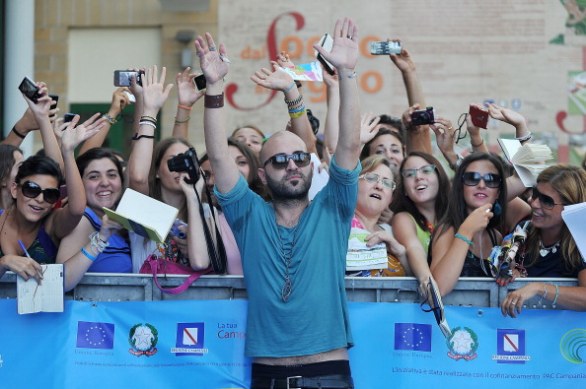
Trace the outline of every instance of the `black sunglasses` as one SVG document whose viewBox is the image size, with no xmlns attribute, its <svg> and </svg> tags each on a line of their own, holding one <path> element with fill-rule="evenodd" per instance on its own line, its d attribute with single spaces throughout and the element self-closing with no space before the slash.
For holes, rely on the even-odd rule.
<svg viewBox="0 0 586 389">
<path fill-rule="evenodd" d="M 462 181 L 465 185 L 470 186 L 474 186 L 478 185 L 481 180 L 484 180 L 486 186 L 490 188 L 498 188 L 501 183 L 501 179 L 500 175 L 496 174 L 490 173 L 483 175 L 477 172 L 466 172 L 462 174 Z"/>
<path fill-rule="evenodd" d="M 531 201 L 533 201 L 538 198 L 541 205 L 542 206 L 547 209 L 552 209 L 557 205 L 565 205 L 562 203 L 555 203 L 555 200 L 550 196 L 544 194 L 538 191 L 537 187 L 533 187 L 532 189 L 531 196 Z"/>
<path fill-rule="evenodd" d="M 310 153 L 298 151 L 291 154 L 280 153 L 273 156 L 266 160 L 263 166 L 265 166 L 270 162 L 275 169 L 285 169 L 290 161 L 288 160 L 293 160 L 297 167 L 306 167 L 311 161 Z"/>
<path fill-rule="evenodd" d="M 60 193 L 59 189 L 55 188 L 49 188 L 43 189 L 37 184 L 31 181 L 26 181 L 20 185 L 23 195 L 28 198 L 37 198 L 42 192 L 44 200 L 45 201 L 50 204 L 54 204 L 58 201 L 60 197 Z"/>
</svg>

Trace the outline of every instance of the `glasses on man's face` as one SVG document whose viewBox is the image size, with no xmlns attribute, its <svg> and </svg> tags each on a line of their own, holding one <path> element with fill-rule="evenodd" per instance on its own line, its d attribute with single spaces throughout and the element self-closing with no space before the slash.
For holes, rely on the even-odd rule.
<svg viewBox="0 0 586 389">
<path fill-rule="evenodd" d="M 402 170 L 401 173 L 404 178 L 412 178 L 416 177 L 418 172 L 421 172 L 422 175 L 426 176 L 430 175 L 435 172 L 436 166 L 433 164 L 429 164 L 423 166 L 419 168 L 405 169 Z"/>
<path fill-rule="evenodd" d="M 381 182 L 383 186 L 384 187 L 391 190 L 394 190 L 396 186 L 395 182 L 392 179 L 380 177 L 378 174 L 374 173 L 366 173 L 358 177 L 361 179 L 363 179 L 368 182 L 372 184 Z"/>
<path fill-rule="evenodd" d="M 555 200 L 550 196 L 540 193 L 536 186 L 532 188 L 531 197 L 531 201 L 532 203 L 535 199 L 539 199 L 541 206 L 547 209 L 552 209 L 557 205 L 565 205 L 562 203 L 555 203 Z"/>
<path fill-rule="evenodd" d="M 60 191 L 56 188 L 49 188 L 43 189 L 37 184 L 31 181 L 26 181 L 20 185 L 23 195 L 28 198 L 37 198 L 42 192 L 44 200 L 48 203 L 52 204 L 56 203 L 60 196 Z"/>
<path fill-rule="evenodd" d="M 497 174 L 489 173 L 482 175 L 477 172 L 466 172 L 462 174 L 462 181 L 464 185 L 471 186 L 475 186 L 479 184 L 482 179 L 484 181 L 486 186 L 490 188 L 498 188 L 501 183 L 501 177 Z"/>
<path fill-rule="evenodd" d="M 290 159 L 295 163 L 297 167 L 304 167 L 308 166 L 311 160 L 310 153 L 298 151 L 290 154 L 281 153 L 274 155 L 265 161 L 264 166 L 271 163 L 274 169 L 284 169 L 288 166 Z"/>
</svg>

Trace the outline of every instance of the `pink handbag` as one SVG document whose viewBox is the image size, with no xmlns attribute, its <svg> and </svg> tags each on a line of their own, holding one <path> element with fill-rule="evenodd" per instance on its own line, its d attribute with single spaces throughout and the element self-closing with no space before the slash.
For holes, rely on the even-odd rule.
<svg viewBox="0 0 586 389">
<path fill-rule="evenodd" d="M 193 271 L 190 267 L 174 262 L 158 258 L 151 255 L 145 261 L 141 267 L 139 273 L 144 274 L 152 274 L 155 284 L 162 292 L 170 294 L 179 294 L 183 292 L 202 275 L 210 272 L 211 268 L 199 271 Z M 158 275 L 174 274 L 190 275 L 183 282 L 181 285 L 173 288 L 165 288 L 160 285 L 158 279 Z"/>
</svg>

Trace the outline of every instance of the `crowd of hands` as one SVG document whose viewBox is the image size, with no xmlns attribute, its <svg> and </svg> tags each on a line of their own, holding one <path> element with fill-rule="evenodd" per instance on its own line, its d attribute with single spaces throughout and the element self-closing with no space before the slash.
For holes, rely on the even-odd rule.
<svg viewBox="0 0 586 389">
<path fill-rule="evenodd" d="M 106 114 L 97 113 L 81 123 L 79 114 L 70 122 L 64 122 L 59 109 L 52 106 L 53 102 L 46 82 L 37 82 L 40 96 L 36 103 L 25 97 L 29 107 L 15 126 L 17 134 L 11 132 L 3 142 L 18 146 L 29 132 L 39 130 L 46 155 L 56 159 L 63 168 L 67 160 L 73 157 L 75 151 L 82 153 L 94 147 L 99 147 L 104 143 L 114 119 L 135 100 L 144 115 L 157 115 L 166 102 L 173 87 L 173 83 L 167 83 L 167 68 L 152 67 L 131 70 L 144 72 L 141 86 L 133 78 L 130 87 L 120 87 L 114 90 L 110 107 Z M 459 157 L 455 149 L 456 142 L 468 132 L 473 151 L 488 152 L 480 128 L 473 125 L 468 116 L 456 126 L 447 118 L 437 117 L 431 125 L 413 126 L 411 122 L 413 112 L 425 108 L 425 103 L 416 73 L 416 66 L 408 50 L 403 49 L 400 54 L 390 54 L 390 60 L 402 74 L 407 92 L 408 106 L 401 116 L 406 138 L 403 153 L 415 150 L 433 154 L 430 130 L 434 132 L 437 145 L 450 167 L 454 167 Z M 195 48 L 208 85 L 212 85 L 223 79 L 228 73 L 230 64 L 226 47 L 221 43 L 216 50 L 212 35 L 207 33 L 195 40 Z M 336 150 L 338 134 L 337 112 L 339 105 L 339 79 L 337 74 L 331 75 L 324 71 L 323 75 L 328 93 L 328 110 L 324 132 L 323 168 L 327 168 L 330 156 Z M 261 68 L 250 77 L 253 82 L 266 89 L 285 92 L 293 81 L 290 75 L 279 69 L 296 66 L 286 52 L 281 52 L 271 63 L 271 68 Z M 199 74 L 188 67 L 174 77 L 179 106 L 191 107 L 203 97 L 206 91 L 194 88 L 194 78 Z M 328 54 L 321 47 L 315 47 L 336 67 L 354 68 L 358 57 L 357 42 L 351 39 L 339 39 L 334 42 L 334 49 Z M 493 104 L 485 106 L 470 104 L 487 110 L 491 118 L 512 125 L 518 137 L 529 132 L 525 118 L 516 111 Z M 379 129 L 380 115 L 366 112 L 361 115 L 360 128 L 360 142 L 362 147 L 375 137 Z M 178 109 L 172 136 L 188 138 L 189 111 Z M 300 134 L 306 143 L 310 152 L 316 150 L 314 131 L 305 131 Z M 104 237 L 121 227 L 106 218 L 101 232 Z M 394 240 L 393 251 L 399 254 L 406 250 Z M 305 128 L 311 128 L 308 119 Z M 357 29 L 351 34 L 357 36 Z"/>
</svg>

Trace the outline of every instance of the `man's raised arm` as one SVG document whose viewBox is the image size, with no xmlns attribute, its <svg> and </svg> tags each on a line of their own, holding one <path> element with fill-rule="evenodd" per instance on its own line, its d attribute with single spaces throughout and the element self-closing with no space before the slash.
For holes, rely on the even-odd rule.
<svg viewBox="0 0 586 389">
<path fill-rule="evenodd" d="M 360 152 L 360 110 L 355 68 L 358 57 L 358 28 L 351 19 L 346 18 L 337 20 L 335 27 L 333 48 L 329 53 L 318 46 L 314 46 L 336 69 L 338 73 L 340 94 L 339 121 L 340 128 L 338 141 L 335 152 L 335 158 L 338 166 L 348 170 L 353 170 L 356 166 Z"/>
<path fill-rule="evenodd" d="M 214 173 L 216 186 L 220 193 L 229 192 L 236 184 L 240 175 L 234 160 L 229 157 L 227 138 L 225 131 L 224 92 L 224 84 L 223 79 L 229 71 L 229 61 L 226 56 L 226 51 L 223 43 L 217 48 L 210 33 L 206 33 L 204 37 L 198 36 L 195 42 L 196 52 L 200 59 L 201 70 L 205 76 L 207 85 L 204 100 L 204 130 L 206 149 Z"/>
</svg>

